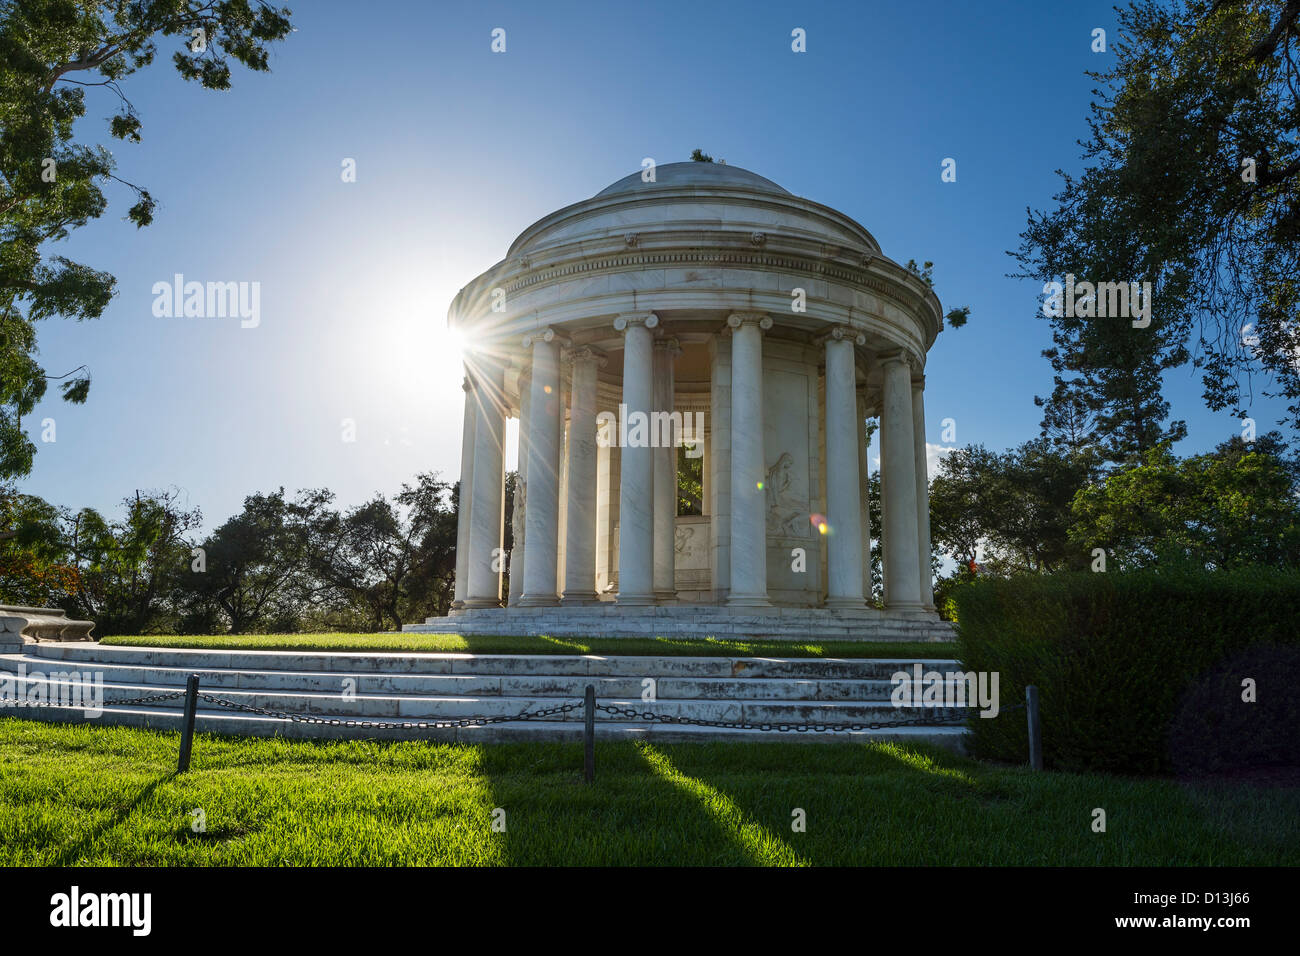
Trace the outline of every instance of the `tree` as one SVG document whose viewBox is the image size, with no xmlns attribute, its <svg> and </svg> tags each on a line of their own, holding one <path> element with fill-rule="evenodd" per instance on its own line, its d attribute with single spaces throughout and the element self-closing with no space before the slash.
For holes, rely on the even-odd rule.
<svg viewBox="0 0 1300 956">
<path fill-rule="evenodd" d="M 21 494 L 7 487 L 0 490 L 0 602 L 28 606 L 59 606 L 67 608 L 69 599 L 79 588 L 78 571 L 70 556 L 65 529 L 66 512 L 35 496 Z"/>
<path fill-rule="evenodd" d="M 1109 475 L 1105 480 L 1080 491 L 1073 504 L 1071 537 L 1082 551 L 1100 547 L 1107 552 L 1110 568 L 1128 569 L 1173 563 L 1188 563 L 1207 568 L 1227 568 L 1253 565 L 1300 567 L 1300 504 L 1295 463 L 1287 460 L 1285 445 L 1274 431 L 1249 444 L 1238 437 L 1219 445 L 1213 452 L 1179 460 L 1166 445 L 1149 451 L 1138 466 Z"/>
<path fill-rule="evenodd" d="M 1294 43 L 1300 34 L 1300 2 L 1270 0 L 1145 0 L 1118 11 L 1122 39 L 1113 45 L 1114 67 L 1091 76 L 1102 85 L 1091 108 L 1082 176 L 1065 175 L 1052 211 L 1030 214 L 1016 254 L 1025 278 L 1064 282 L 1068 274 L 1092 282 L 1151 282 L 1149 325 L 1135 328 L 1125 317 L 1052 316 L 1054 347 L 1045 352 L 1057 374 L 1044 429 L 1055 427 L 1064 407 L 1077 402 L 1095 417 L 1107 459 L 1116 462 L 1134 459 L 1186 434 L 1182 422 L 1167 422 L 1170 408 L 1160 395 L 1160 375 L 1189 361 L 1201 370 L 1205 403 L 1213 410 L 1232 408 L 1242 415 L 1243 382 L 1262 371 L 1274 393 L 1288 400 L 1286 424 L 1300 427 L 1300 244 L 1300 102 Z"/>
<path fill-rule="evenodd" d="M 703 515 L 703 456 L 692 457 L 688 452 L 692 450 L 683 445 L 677 450 L 676 461 L 677 486 L 676 491 L 676 515 Z"/>
<path fill-rule="evenodd" d="M 192 620 L 211 620 L 220 617 L 229 633 L 242 633 L 260 629 L 295 630 L 310 595 L 310 582 L 307 577 L 309 529 L 313 500 L 286 501 L 284 489 L 268 495 L 256 494 L 246 497 L 242 511 L 225 522 L 202 543 L 204 569 L 191 571 L 180 603 L 182 615 Z"/>
<path fill-rule="evenodd" d="M 381 494 L 341 515 L 318 506 L 302 512 L 307 516 L 309 566 L 312 577 L 319 583 L 314 592 L 338 598 L 337 603 L 364 608 L 370 630 L 379 631 L 390 625 L 399 630 L 405 622 L 448 610 L 455 576 L 456 512 L 450 505 L 451 487 L 434 474 L 419 474 L 414 484 L 405 484 L 392 501 Z M 333 497 L 329 492 L 315 492 L 311 499 L 321 506 Z"/>
<path fill-rule="evenodd" d="M 944 456 L 930 489 L 931 527 L 932 540 L 964 568 L 983 557 L 979 564 L 992 573 L 1005 574 L 1021 571 L 1048 573 L 1086 566 L 1086 554 L 1069 536 L 1071 501 L 1088 480 L 1090 465 L 1089 456 L 1063 452 L 1040 438 L 1003 453 L 992 452 L 982 446 L 966 446 Z"/>
<path fill-rule="evenodd" d="M 0 476 L 21 476 L 31 471 L 35 447 L 22 430 L 21 419 L 43 398 L 50 380 L 60 381 L 64 399 L 76 403 L 85 402 L 91 380 L 85 368 L 51 376 L 37 363 L 35 322 L 55 315 L 85 320 L 100 317 L 114 293 L 114 277 L 61 256 L 44 256 L 43 246 L 66 238 L 71 230 L 101 216 L 108 206 L 103 190 L 111 181 L 127 186 L 136 197 L 126 216 L 140 228 L 152 220 L 155 200 L 146 189 L 117 178 L 113 158 L 107 148 L 74 143 L 74 125 L 86 113 L 85 90 L 100 86 L 118 97 L 118 111 L 108 124 L 112 137 L 139 143 L 142 120 L 122 89 L 122 81 L 154 60 L 159 38 L 177 38 L 172 61 L 181 76 L 215 90 L 229 89 L 232 59 L 255 71 L 268 70 L 268 46 L 290 33 L 289 11 L 255 0 L 106 0 L 100 3 L 65 0 L 0 0 Z"/>
<path fill-rule="evenodd" d="M 95 620 L 99 634 L 139 634 L 160 628 L 167 616 L 166 602 L 176 577 L 189 567 L 191 544 L 186 536 L 202 522 L 199 510 L 183 510 L 179 503 L 179 492 L 173 491 L 140 494 L 124 499 L 125 519 L 110 523 L 92 509 L 83 509 L 74 516 L 68 533 L 72 559 L 78 571 L 75 595 L 78 611 Z"/>
<path fill-rule="evenodd" d="M 138 634 L 163 629 L 171 622 L 169 601 L 177 575 L 188 566 L 191 546 L 186 536 L 201 522 L 200 511 L 181 508 L 178 491 L 143 492 L 123 500 L 124 518 L 112 522 L 91 508 L 75 512 L 55 507 L 34 496 L 0 492 L 0 590 L 7 601 L 24 604 L 60 606 L 75 616 L 95 619 L 98 634 Z"/>
</svg>

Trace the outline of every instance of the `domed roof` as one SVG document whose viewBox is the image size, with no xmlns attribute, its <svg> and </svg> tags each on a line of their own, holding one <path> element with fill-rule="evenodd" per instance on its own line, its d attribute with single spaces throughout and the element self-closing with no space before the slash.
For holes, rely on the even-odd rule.
<svg viewBox="0 0 1300 956">
<path fill-rule="evenodd" d="M 785 195 L 791 195 L 788 191 L 768 179 L 745 169 L 723 163 L 688 161 L 655 166 L 655 182 L 642 181 L 642 171 L 635 172 L 620 179 L 596 194 L 596 198 L 660 187 L 703 186 L 730 186 Z"/>
</svg>

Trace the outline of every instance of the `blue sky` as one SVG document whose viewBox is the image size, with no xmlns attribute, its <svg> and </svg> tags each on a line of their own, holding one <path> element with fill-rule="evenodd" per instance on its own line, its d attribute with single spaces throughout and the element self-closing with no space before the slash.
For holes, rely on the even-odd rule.
<svg viewBox="0 0 1300 956">
<path fill-rule="evenodd" d="M 696 147 L 857 218 L 895 260 L 933 260 L 936 290 L 945 306 L 970 305 L 970 325 L 939 336 L 927 368 L 927 431 L 937 444 L 941 419 L 955 419 L 957 443 L 1008 447 L 1038 434 L 1034 395 L 1050 391 L 1049 324 L 1037 317 L 1041 287 L 1007 278 L 1027 206 L 1046 207 L 1058 184 L 1054 169 L 1076 170 L 1092 84 L 1084 71 L 1105 68 L 1111 56 L 1090 52 L 1094 27 L 1115 34 L 1109 2 L 935 3 L 476 3 L 312 0 L 295 8 L 296 33 L 273 51 L 271 74 L 236 73 L 233 90 L 217 94 L 180 80 L 164 56 L 124 85 L 144 121 L 140 146 L 111 142 L 121 177 L 146 186 L 160 202 L 154 225 L 140 232 L 121 218 L 133 199 L 125 189 L 112 190 L 107 216 L 49 249 L 118 276 L 118 296 L 95 323 L 47 321 L 39 331 L 43 363 L 55 375 L 87 363 L 94 378 L 90 401 L 78 408 L 49 396 L 26 421 L 38 437 L 45 417 L 55 419 L 56 442 L 38 444 L 35 470 L 22 489 L 63 505 L 109 509 L 136 489 L 178 487 L 215 527 L 251 492 L 326 486 L 347 505 L 396 488 L 423 469 L 458 475 L 462 398 L 458 357 L 445 333 L 446 308 L 459 287 L 501 258 L 518 232 L 551 210 L 589 196 L 652 158 L 661 163 L 685 160 Z M 260 324 L 242 329 L 238 319 L 155 318 L 151 288 L 178 273 L 189 279 L 260 282 Z M 1240 430 L 1232 416 L 1206 412 L 1192 371 L 1172 374 L 1165 393 L 1191 430 L 1181 452 L 1203 451 Z M 82 136 L 103 142 L 114 101 L 93 90 Z M 807 53 L 791 52 L 791 30 L 807 30 Z M 957 160 L 957 182 L 940 182 L 941 161 Z M 491 53 L 491 30 L 506 29 L 507 51 Z M 1259 402 L 1253 409 L 1263 432 L 1276 407 Z M 356 160 L 357 182 L 341 181 L 346 158 Z M 342 441 L 342 419 L 355 421 L 356 441 Z"/>
</svg>

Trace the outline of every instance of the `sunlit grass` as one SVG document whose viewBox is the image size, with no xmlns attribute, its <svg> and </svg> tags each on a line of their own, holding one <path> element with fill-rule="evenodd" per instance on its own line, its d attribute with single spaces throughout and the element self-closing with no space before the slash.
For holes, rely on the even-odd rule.
<svg viewBox="0 0 1300 956">
<path fill-rule="evenodd" d="M 561 638 L 546 636 L 467 636 L 434 634 L 390 633 L 382 634 L 295 634 L 115 636 L 103 638 L 101 644 L 178 648 L 325 651 L 427 652 L 505 654 L 587 654 L 614 655 L 798 657 L 951 659 L 959 655 L 957 643 L 832 641 L 822 642 L 752 641 L 710 638 L 690 639 L 675 637 L 637 638 Z"/>
<path fill-rule="evenodd" d="M 0 717 L 0 865 L 787 865 L 1300 865 L 1293 824 L 1300 815 L 1300 790 L 1250 787 L 1187 787 L 1171 781 L 1050 773 L 991 766 L 924 747 L 842 744 L 697 744 L 597 743 L 596 782 L 584 785 L 580 744 L 443 745 L 418 742 L 298 741 L 197 736 L 191 772 L 175 776 L 177 735 L 115 727 L 63 726 Z M 1092 810 L 1107 810 L 1107 832 L 1092 832 Z M 194 809 L 205 811 L 206 833 L 191 830 Z M 806 814 L 806 833 L 791 829 L 795 808 Z M 505 812 L 505 832 L 491 828 L 496 808 Z"/>
</svg>

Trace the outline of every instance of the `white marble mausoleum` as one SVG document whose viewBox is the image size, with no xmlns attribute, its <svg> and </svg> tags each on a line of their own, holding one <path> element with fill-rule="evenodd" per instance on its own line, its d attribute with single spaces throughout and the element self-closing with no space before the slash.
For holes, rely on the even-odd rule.
<svg viewBox="0 0 1300 956">
<path fill-rule="evenodd" d="M 870 232 L 845 214 L 793 194 L 757 174 L 726 164 L 686 162 L 635 172 L 586 199 L 554 212 L 522 231 L 503 260 L 465 286 L 451 305 L 449 320 L 466 345 L 465 401 L 455 597 L 452 613 L 409 630 L 514 634 L 944 638 L 952 633 L 935 613 L 932 589 L 923 401 L 925 356 L 943 327 L 940 302 L 924 280 L 884 255 Z M 865 421 L 880 418 L 883 528 L 869 527 Z M 512 514 L 513 550 L 504 553 L 506 421 L 519 419 L 518 482 Z M 868 606 L 872 535 L 882 542 L 884 609 Z"/>
</svg>

